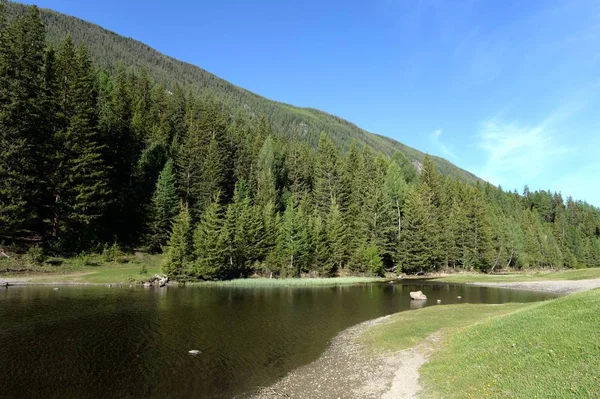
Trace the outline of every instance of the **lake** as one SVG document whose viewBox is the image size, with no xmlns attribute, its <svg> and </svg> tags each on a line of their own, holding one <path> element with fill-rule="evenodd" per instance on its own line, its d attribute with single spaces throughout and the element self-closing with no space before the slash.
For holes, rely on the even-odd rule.
<svg viewBox="0 0 600 399">
<path fill-rule="evenodd" d="M 333 337 L 346 328 L 360 322 L 412 308 L 408 291 L 422 290 L 429 298 L 425 306 L 435 306 L 438 298 L 445 304 L 464 302 L 479 303 L 529 302 L 553 298 L 551 294 L 426 282 L 413 280 L 397 284 L 377 283 L 352 286 L 269 288 L 209 287 L 171 287 L 159 289 L 64 286 L 57 291 L 49 286 L 11 287 L 0 291 L 0 396 L 96 398 L 133 396 L 219 398 L 246 397 L 258 387 L 269 385 L 293 369 L 318 358 Z M 187 352 L 194 349 L 201 351 L 196 357 Z"/>
</svg>

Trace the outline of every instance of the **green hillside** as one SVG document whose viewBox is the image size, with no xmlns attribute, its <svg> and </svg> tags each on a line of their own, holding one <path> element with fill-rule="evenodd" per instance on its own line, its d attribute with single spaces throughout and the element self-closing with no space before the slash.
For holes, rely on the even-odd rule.
<svg viewBox="0 0 600 399">
<path fill-rule="evenodd" d="M 42 17 L 47 29 L 47 38 L 55 47 L 70 33 L 75 43 L 84 41 L 95 64 L 110 71 L 116 69 L 120 64 L 137 69 L 146 68 L 152 79 L 172 88 L 176 84 L 184 86 L 186 90 L 196 91 L 203 96 L 213 95 L 232 109 L 268 117 L 276 133 L 283 135 L 294 135 L 302 137 L 313 146 L 317 145 L 320 133 L 324 131 L 342 148 L 347 148 L 353 139 L 367 144 L 374 149 L 390 156 L 399 150 L 411 160 L 422 162 L 425 154 L 392 139 L 365 131 L 354 124 L 336 116 L 312 108 L 300 108 L 267 99 L 230 83 L 198 67 L 167 56 L 138 41 L 124 37 L 91 23 L 46 9 L 42 9 Z M 432 157 L 441 172 L 471 182 L 476 181 L 477 177 L 442 158 Z M 10 14 L 24 13 L 27 6 L 16 3 L 10 3 Z"/>
</svg>

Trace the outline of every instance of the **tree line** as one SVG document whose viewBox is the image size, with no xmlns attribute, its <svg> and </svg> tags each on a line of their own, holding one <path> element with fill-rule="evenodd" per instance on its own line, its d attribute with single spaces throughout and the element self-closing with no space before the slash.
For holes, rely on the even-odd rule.
<svg viewBox="0 0 600 399">
<path fill-rule="evenodd" d="M 41 242 L 45 251 L 63 254 L 97 250 L 109 242 L 164 253 L 164 272 L 180 279 L 229 279 L 257 273 L 280 276 L 297 276 L 308 273 L 327 277 L 348 272 L 380 275 L 388 271 L 415 273 L 456 269 L 488 271 L 504 268 L 550 268 L 600 266 L 600 209 L 548 191 L 507 192 L 489 184 L 471 183 L 441 174 L 431 157 L 417 163 L 398 152 L 392 158 L 356 141 L 343 150 L 324 132 L 315 146 L 303 140 L 302 134 L 276 136 L 266 118 L 246 112 L 233 112 L 227 105 L 177 85 L 170 89 L 153 81 L 143 69 L 138 72 L 121 66 L 112 73 L 94 66 L 85 45 L 66 37 L 58 47 L 48 46 L 38 8 L 31 7 L 26 14 L 8 21 L 0 11 L 0 237 L 4 242 L 30 241 Z"/>
</svg>

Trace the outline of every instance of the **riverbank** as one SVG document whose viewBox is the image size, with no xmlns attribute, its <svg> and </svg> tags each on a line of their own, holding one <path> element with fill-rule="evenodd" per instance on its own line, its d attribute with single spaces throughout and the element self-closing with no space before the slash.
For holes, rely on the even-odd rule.
<svg viewBox="0 0 600 399">
<path fill-rule="evenodd" d="M 600 382 L 592 371 L 598 369 L 600 349 L 597 345 L 599 338 L 597 331 L 588 331 L 598 326 L 600 307 L 600 289 L 545 302 L 532 304 L 479 305 L 443 305 L 399 313 L 357 325 L 343 332 L 334 339 L 325 353 L 316 361 L 294 371 L 280 381 L 258 393 L 255 398 L 336 398 L 501 397 L 520 395 L 522 382 L 538 370 L 548 370 L 550 379 L 564 367 L 564 377 L 551 384 L 535 384 L 524 397 L 548 397 L 561 390 L 562 385 L 569 387 L 576 385 L 575 393 L 599 393 L 592 388 Z M 556 293 L 571 293 L 592 288 L 598 281 L 591 285 L 587 280 L 538 282 L 536 287 Z M 580 364 L 582 360 L 596 368 L 586 368 Z M 487 368 L 487 373 L 478 373 L 480 365 Z M 513 288 L 523 289 L 522 283 L 514 283 Z M 545 346 L 536 345 L 544 335 Z M 474 346 L 469 343 L 474 337 L 479 338 Z M 561 352 L 562 358 L 553 357 L 556 352 Z M 498 351 L 505 354 L 499 358 L 495 357 Z M 585 379 L 580 388 L 579 378 Z M 464 385 L 464 390 L 455 388 Z"/>
<path fill-rule="evenodd" d="M 512 273 L 498 274 L 466 273 L 449 274 L 441 276 L 435 276 L 432 278 L 436 281 L 452 283 L 501 283 L 524 282 L 541 281 L 564 280 L 574 281 L 600 278 L 600 268 L 586 268 L 584 269 L 579 269 L 555 271 L 549 270 L 516 272 Z"/>
</svg>

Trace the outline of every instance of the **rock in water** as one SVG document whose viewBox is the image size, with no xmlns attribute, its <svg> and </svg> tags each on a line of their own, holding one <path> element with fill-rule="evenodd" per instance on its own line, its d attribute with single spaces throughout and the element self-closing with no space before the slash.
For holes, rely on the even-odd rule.
<svg viewBox="0 0 600 399">
<path fill-rule="evenodd" d="M 60 289 L 58 288 L 53 288 L 54 291 L 58 291 Z"/>
<path fill-rule="evenodd" d="M 191 355 L 197 355 L 201 353 L 201 351 L 199 350 L 190 350 L 187 352 Z"/>
<path fill-rule="evenodd" d="M 426 295 L 423 294 L 422 291 L 417 291 L 415 292 L 410 292 L 410 296 L 412 300 L 425 300 L 427 299 Z"/>
<path fill-rule="evenodd" d="M 462 299 L 462 297 L 461 296 L 457 296 L 457 299 Z"/>
</svg>

